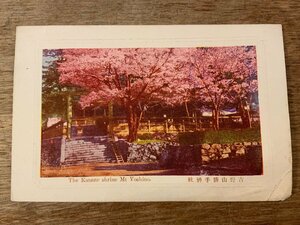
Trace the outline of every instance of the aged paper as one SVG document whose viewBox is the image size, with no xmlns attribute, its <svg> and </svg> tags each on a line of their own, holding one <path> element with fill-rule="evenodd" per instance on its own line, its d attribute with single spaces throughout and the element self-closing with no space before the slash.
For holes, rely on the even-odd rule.
<svg viewBox="0 0 300 225">
<path fill-rule="evenodd" d="M 291 195 L 292 183 L 292 166 L 290 133 L 284 55 L 281 25 L 184 25 L 176 26 L 30 26 L 17 28 L 14 80 L 13 129 L 12 152 L 12 189 L 11 200 L 16 201 L 69 201 L 73 202 L 114 201 L 274 201 L 283 200 Z"/>
</svg>

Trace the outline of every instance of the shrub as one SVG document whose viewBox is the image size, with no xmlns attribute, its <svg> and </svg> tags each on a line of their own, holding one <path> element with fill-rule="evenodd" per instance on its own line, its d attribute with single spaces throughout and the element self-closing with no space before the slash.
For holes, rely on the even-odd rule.
<svg viewBox="0 0 300 225">
<path fill-rule="evenodd" d="M 178 138 L 180 144 L 183 145 L 192 145 L 199 144 L 203 143 L 205 134 L 205 132 L 195 131 L 196 132 L 191 132 L 179 133 Z"/>
<path fill-rule="evenodd" d="M 137 138 L 141 140 L 145 140 L 154 139 L 154 137 L 152 133 L 144 133 L 142 134 L 138 134 L 138 137 Z"/>
<path fill-rule="evenodd" d="M 219 131 L 212 130 L 202 131 L 190 132 L 180 133 L 178 137 L 179 141 L 180 144 L 185 145 L 190 145 L 206 143 L 217 143 L 222 144 L 238 142 L 251 141 L 260 141 L 260 129 L 258 128 L 251 128 L 251 129 L 229 130 L 217 130 Z"/>
</svg>

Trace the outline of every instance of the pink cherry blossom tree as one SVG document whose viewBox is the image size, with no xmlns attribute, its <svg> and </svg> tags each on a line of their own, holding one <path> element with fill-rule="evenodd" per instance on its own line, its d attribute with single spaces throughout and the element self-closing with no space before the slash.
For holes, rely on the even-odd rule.
<svg viewBox="0 0 300 225">
<path fill-rule="evenodd" d="M 62 49 L 63 60 L 58 67 L 61 83 L 80 87 L 87 91 L 85 95 L 81 96 L 80 103 L 83 108 L 93 105 L 112 103 L 122 105 L 126 112 L 129 131 L 128 141 L 135 141 L 138 128 L 143 114 L 151 105 L 156 103 L 172 105 L 184 104 L 189 117 L 188 103 L 191 99 L 196 97 L 201 104 L 212 110 L 213 118 L 213 128 L 219 129 L 220 110 L 224 108 L 228 103 L 237 104 L 244 123 L 251 127 L 248 107 L 249 103 L 248 98 L 249 94 L 257 91 L 256 62 L 255 46 L 239 46 L 236 47 L 177 48 L 132 48 L 88 49 Z"/>
<path fill-rule="evenodd" d="M 181 90 L 185 74 L 181 72 L 184 65 L 182 58 L 174 53 L 174 49 L 170 48 L 121 48 L 117 49 L 63 49 L 63 55 L 64 61 L 60 64 L 58 69 L 61 75 L 60 80 L 61 83 L 74 85 L 85 89 L 87 94 L 81 97 L 80 103 L 83 108 L 91 105 L 104 104 L 111 102 L 122 105 L 126 111 L 129 132 L 128 141 L 133 141 L 137 138 L 137 133 L 140 121 L 147 107 L 153 103 L 159 101 L 163 101 L 167 104 L 173 104 L 179 101 L 180 95 L 174 95 L 174 90 Z"/>
<path fill-rule="evenodd" d="M 213 126 L 216 131 L 220 127 L 219 123 L 220 111 L 227 103 L 238 102 L 241 107 L 239 107 L 243 122 L 247 119 L 247 126 L 251 127 L 250 117 L 248 107 L 249 103 L 245 99 L 249 93 L 257 92 L 257 79 L 253 79 L 253 74 L 256 74 L 256 56 L 254 47 L 247 47 L 239 46 L 237 47 L 217 47 L 197 48 L 196 52 L 192 54 L 190 58 L 190 65 L 193 69 L 194 73 L 194 77 L 198 84 L 197 87 L 200 91 L 197 96 L 199 97 L 200 101 L 206 103 L 208 107 L 212 109 Z M 248 110 L 247 114 L 243 109 Z"/>
<path fill-rule="evenodd" d="M 236 54 L 239 60 L 239 66 L 236 68 L 238 69 L 233 77 L 233 84 L 229 93 L 229 98 L 231 98 L 231 102 L 237 103 L 237 108 L 241 116 L 242 121 L 245 128 L 251 128 L 252 126 L 250 115 L 250 102 L 252 102 L 253 93 L 257 93 L 258 90 L 257 71 L 256 48 L 253 46 L 249 46 L 237 49 Z"/>
</svg>

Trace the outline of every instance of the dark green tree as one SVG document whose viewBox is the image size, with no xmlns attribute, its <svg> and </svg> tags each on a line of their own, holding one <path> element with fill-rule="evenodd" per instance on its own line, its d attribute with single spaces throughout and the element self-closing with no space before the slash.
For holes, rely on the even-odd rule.
<svg viewBox="0 0 300 225">
<path fill-rule="evenodd" d="M 63 59 L 61 56 L 61 50 L 57 49 L 52 50 L 45 49 L 43 52 L 43 66 L 42 89 L 42 120 L 44 125 L 47 122 L 48 118 L 55 117 L 61 118 L 62 120 L 66 121 L 70 120 L 70 115 L 72 115 L 70 104 L 73 104 L 73 100 L 75 95 L 80 95 L 81 91 L 79 88 L 68 86 L 60 83 L 59 79 L 60 75 L 57 69 L 59 64 Z"/>
</svg>

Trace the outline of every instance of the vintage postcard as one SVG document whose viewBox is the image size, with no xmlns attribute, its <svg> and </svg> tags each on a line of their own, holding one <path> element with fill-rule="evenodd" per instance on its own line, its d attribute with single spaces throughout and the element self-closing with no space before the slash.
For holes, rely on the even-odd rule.
<svg viewBox="0 0 300 225">
<path fill-rule="evenodd" d="M 51 26 L 17 27 L 14 85 L 12 172 L 12 200 L 17 201 L 253 201 L 283 200 L 290 196 L 292 187 L 291 147 L 282 30 L 280 25 L 187 25 L 183 26 Z"/>
</svg>

